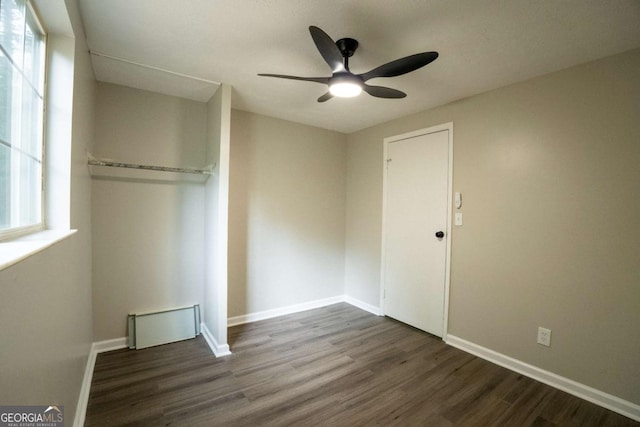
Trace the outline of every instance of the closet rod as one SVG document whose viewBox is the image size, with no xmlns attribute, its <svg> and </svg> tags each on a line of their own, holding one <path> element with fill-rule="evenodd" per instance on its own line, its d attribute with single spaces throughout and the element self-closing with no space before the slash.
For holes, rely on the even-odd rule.
<svg viewBox="0 0 640 427">
<path fill-rule="evenodd" d="M 206 175 L 213 175 L 211 169 L 197 169 L 181 168 L 160 166 L 136 164 L 110 161 L 108 160 L 102 160 L 90 158 L 88 161 L 88 165 L 113 167 L 148 170 L 183 173 Z"/>
</svg>

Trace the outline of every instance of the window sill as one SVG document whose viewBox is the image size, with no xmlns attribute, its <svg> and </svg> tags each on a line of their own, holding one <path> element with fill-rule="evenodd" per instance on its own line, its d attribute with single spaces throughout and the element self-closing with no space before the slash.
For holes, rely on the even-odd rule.
<svg viewBox="0 0 640 427">
<path fill-rule="evenodd" d="M 8 241 L 0 242 L 0 271 L 5 269 L 29 257 L 46 249 L 76 233 L 78 230 L 45 230 L 24 236 Z"/>
</svg>

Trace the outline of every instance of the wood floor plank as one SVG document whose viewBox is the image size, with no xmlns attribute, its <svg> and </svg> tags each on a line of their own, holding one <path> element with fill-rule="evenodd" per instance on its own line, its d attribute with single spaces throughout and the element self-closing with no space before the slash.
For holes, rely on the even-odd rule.
<svg viewBox="0 0 640 427">
<path fill-rule="evenodd" d="M 375 316 L 345 303 L 230 328 L 228 337 L 233 355 L 215 359 L 202 337 L 142 350 L 120 350 L 97 355 L 86 419 L 87 426 L 399 426 L 640 426 L 632 420 L 446 345 L 440 339 L 391 319 Z"/>
</svg>

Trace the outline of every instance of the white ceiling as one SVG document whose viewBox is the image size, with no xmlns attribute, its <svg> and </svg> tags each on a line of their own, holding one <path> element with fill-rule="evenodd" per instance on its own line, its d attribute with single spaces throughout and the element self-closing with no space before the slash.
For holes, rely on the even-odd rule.
<svg viewBox="0 0 640 427">
<path fill-rule="evenodd" d="M 216 91 L 218 81 L 233 86 L 233 107 L 244 110 L 348 133 L 399 117 L 533 77 L 632 49 L 640 47 L 640 0 L 251 0 L 79 0 L 89 47 L 92 52 L 129 61 L 125 62 L 103 56 L 91 56 L 97 80 L 205 101 Z M 369 80 L 370 84 L 393 87 L 409 93 L 405 99 L 378 99 L 365 94 L 349 99 L 333 99 L 323 104 L 315 100 L 327 90 L 325 86 L 315 83 L 260 77 L 256 73 L 272 73 L 302 76 L 330 76 L 330 69 L 318 52 L 308 32 L 309 25 L 319 26 L 334 39 L 353 37 L 361 43 L 350 63 L 351 71 L 361 73 L 392 60 L 415 53 L 435 50 L 441 54 L 435 62 L 410 74 L 393 78 Z M 157 68 L 195 77 L 199 80 L 162 72 Z"/>
</svg>

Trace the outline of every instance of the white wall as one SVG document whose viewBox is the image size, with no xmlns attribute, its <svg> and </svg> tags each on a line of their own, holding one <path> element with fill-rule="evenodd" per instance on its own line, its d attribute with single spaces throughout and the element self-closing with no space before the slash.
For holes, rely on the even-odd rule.
<svg viewBox="0 0 640 427">
<path fill-rule="evenodd" d="M 463 192 L 464 227 L 452 229 L 451 292 L 448 333 L 640 405 L 640 362 L 640 258 L 640 199 L 637 195 L 640 184 L 640 49 L 483 94 L 387 123 L 349 135 L 348 148 L 346 289 L 349 295 L 373 305 L 379 305 L 383 138 L 451 121 L 454 125 L 454 190 Z M 537 326 L 547 327 L 553 331 L 551 348 L 536 345 Z"/>
<path fill-rule="evenodd" d="M 206 151 L 207 163 L 215 166 L 213 175 L 206 181 L 205 194 L 205 226 L 204 230 L 205 240 L 204 254 L 205 270 L 204 298 L 205 302 L 203 321 L 214 342 L 212 344 L 217 354 L 223 354 L 228 352 L 227 339 L 227 318 L 228 244 L 229 157 L 230 142 L 231 87 L 222 85 L 207 103 L 207 142 Z"/>
<path fill-rule="evenodd" d="M 346 135 L 308 126 L 232 109 L 231 126 L 231 170 L 229 224 L 229 317 L 240 316 L 341 295 L 344 293 L 344 228 Z"/>
<path fill-rule="evenodd" d="M 92 339 L 90 178 L 87 171 L 85 154 L 93 139 L 95 84 L 76 2 L 71 0 L 66 2 L 76 39 L 59 36 L 58 43 L 69 44 L 75 53 L 73 100 L 72 116 L 66 119 L 72 121 L 71 152 L 71 180 L 70 199 L 66 201 L 71 214 L 70 226 L 79 230 L 73 236 L 31 257 L 0 272 L 0 402 L 4 405 L 32 405 L 55 404 L 64 405 L 67 424 L 73 420 L 84 371 Z"/>
<path fill-rule="evenodd" d="M 192 178 L 186 175 L 149 171 L 140 174 L 124 173 L 120 169 L 96 168 L 101 176 L 94 176 L 92 182 L 94 340 L 98 341 L 126 336 L 126 315 L 204 303 L 204 183 L 188 181 Z M 206 167 L 206 104 L 106 83 L 99 83 L 96 102 L 96 142 L 92 153 L 97 157 L 142 164 L 196 168 Z"/>
</svg>

